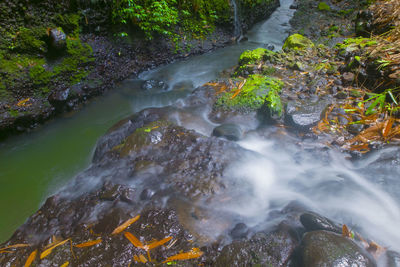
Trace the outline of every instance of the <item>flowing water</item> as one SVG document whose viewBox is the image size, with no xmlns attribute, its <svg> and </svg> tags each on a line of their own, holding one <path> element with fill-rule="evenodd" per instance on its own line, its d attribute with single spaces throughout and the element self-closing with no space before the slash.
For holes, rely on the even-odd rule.
<svg viewBox="0 0 400 267">
<path fill-rule="evenodd" d="M 127 79 L 117 88 L 105 96 L 97 98 L 79 112 L 65 116 L 45 125 L 38 131 L 11 138 L 0 144 L 0 241 L 4 241 L 28 216 L 34 212 L 47 197 L 61 188 L 77 174 L 88 166 L 97 140 L 116 122 L 125 117 L 146 107 L 158 107 L 170 105 L 185 97 L 198 86 L 210 80 L 217 78 L 223 70 L 234 66 L 241 52 L 268 44 L 274 45 L 277 49 L 281 47 L 290 27 L 288 22 L 293 13 L 289 8 L 292 0 L 281 0 L 281 6 L 268 20 L 257 25 L 247 33 L 248 41 L 142 73 L 138 78 Z M 283 207 L 293 200 L 299 201 L 316 211 L 335 220 L 349 225 L 358 231 L 393 249 L 400 250 L 400 232 L 397 227 L 400 220 L 400 197 L 397 193 L 400 189 L 400 154 L 398 148 L 387 148 L 359 161 L 351 162 L 343 154 L 327 149 L 315 142 L 301 141 L 289 134 L 278 134 L 280 130 L 270 126 L 263 134 L 268 136 L 267 140 L 254 134 L 247 137 L 238 143 L 243 147 L 254 152 L 252 156 L 244 157 L 240 163 L 232 164 L 227 173 L 233 183 L 241 185 L 235 187 L 229 193 L 234 201 L 224 205 L 214 204 L 216 210 L 233 212 L 242 218 L 247 224 L 254 226 L 264 222 L 268 214 Z M 162 81 L 166 86 L 154 86 L 145 90 L 144 86 L 148 80 Z M 206 127 L 190 125 L 204 134 L 210 134 L 213 125 Z"/>
</svg>

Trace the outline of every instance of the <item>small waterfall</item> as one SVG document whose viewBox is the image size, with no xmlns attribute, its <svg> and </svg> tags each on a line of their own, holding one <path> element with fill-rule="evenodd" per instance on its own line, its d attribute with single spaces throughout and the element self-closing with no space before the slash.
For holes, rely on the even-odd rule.
<svg viewBox="0 0 400 267">
<path fill-rule="evenodd" d="M 232 0 L 231 2 L 234 9 L 234 36 L 237 37 L 238 42 L 242 37 L 242 29 L 239 14 L 239 7 L 237 2 L 236 1 L 238 0 Z"/>
</svg>

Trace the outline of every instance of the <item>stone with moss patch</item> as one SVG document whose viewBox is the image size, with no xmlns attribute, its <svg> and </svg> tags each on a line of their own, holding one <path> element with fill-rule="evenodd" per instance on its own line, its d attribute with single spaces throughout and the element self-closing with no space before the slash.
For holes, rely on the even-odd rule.
<svg viewBox="0 0 400 267">
<path fill-rule="evenodd" d="M 47 45 L 44 40 L 46 37 L 46 28 L 34 28 L 30 29 L 26 28 L 22 28 L 16 33 L 14 43 L 11 48 L 12 48 L 19 52 L 33 54 L 39 53 L 42 54 L 47 52 Z"/>
<path fill-rule="evenodd" d="M 215 104 L 216 108 L 221 108 L 227 110 L 235 110 L 246 113 L 260 109 L 263 105 L 267 104 L 274 112 L 281 114 L 282 110 L 282 105 L 279 94 L 284 84 L 279 79 L 260 75 L 259 74 L 255 74 L 248 77 L 245 84 L 238 95 L 234 96 L 235 90 L 225 93 L 219 97 Z"/>
<path fill-rule="evenodd" d="M 284 50 L 301 50 L 311 48 L 315 47 L 314 46 L 313 42 L 309 39 L 299 34 L 293 34 L 286 39 L 284 44 L 283 47 Z"/>
<path fill-rule="evenodd" d="M 251 50 L 247 50 L 242 53 L 239 59 L 239 63 L 240 65 L 251 64 L 255 64 L 261 61 L 262 60 L 267 59 L 275 55 L 275 52 L 272 51 L 264 48 L 256 48 L 258 49 Z"/>
<path fill-rule="evenodd" d="M 319 2 L 318 6 L 318 10 L 323 11 L 330 11 L 331 9 L 329 5 L 325 2 Z"/>
</svg>

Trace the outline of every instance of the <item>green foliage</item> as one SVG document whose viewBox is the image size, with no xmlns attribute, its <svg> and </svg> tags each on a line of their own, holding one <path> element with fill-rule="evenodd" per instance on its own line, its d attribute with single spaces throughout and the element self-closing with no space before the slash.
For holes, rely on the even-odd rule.
<svg viewBox="0 0 400 267">
<path fill-rule="evenodd" d="M 213 1 L 199 0 L 182 1 L 172 0 L 160 0 L 156 1 L 144 0 L 114 0 L 114 5 L 112 14 L 114 22 L 124 24 L 133 24 L 140 28 L 145 34 L 148 39 L 152 39 L 155 34 L 161 34 L 169 37 L 177 43 L 181 39 L 186 37 L 197 38 L 201 38 L 213 30 L 217 20 L 224 21 L 228 21 L 230 8 L 229 1 L 221 0 L 211 0 Z"/>
<path fill-rule="evenodd" d="M 370 46 L 377 44 L 378 43 L 374 40 L 370 38 L 356 37 L 358 38 L 349 38 L 342 41 L 344 42 L 335 44 L 335 48 L 340 49 L 345 49 L 349 47 L 350 46 L 358 48 L 362 48 Z"/>
<path fill-rule="evenodd" d="M 357 104 L 361 107 L 364 103 L 369 102 L 371 102 L 365 113 L 365 115 L 370 115 L 376 113 L 377 111 L 382 112 L 385 106 L 389 111 L 393 111 L 391 110 L 394 109 L 391 104 L 386 104 L 386 99 L 388 95 L 395 105 L 399 105 L 394 95 L 393 94 L 394 89 L 388 89 L 381 93 L 369 93 L 367 94 L 371 96 L 369 98 Z"/>
<path fill-rule="evenodd" d="M 254 111 L 260 108 L 266 103 L 275 113 L 281 114 L 282 110 L 282 105 L 279 94 L 283 86 L 283 82 L 278 79 L 264 76 L 258 74 L 254 74 L 249 76 L 245 84 L 238 95 L 234 97 L 234 92 L 228 92 L 223 94 L 216 102 L 216 106 L 225 109 L 231 109 L 238 110 L 242 112 Z"/>
</svg>

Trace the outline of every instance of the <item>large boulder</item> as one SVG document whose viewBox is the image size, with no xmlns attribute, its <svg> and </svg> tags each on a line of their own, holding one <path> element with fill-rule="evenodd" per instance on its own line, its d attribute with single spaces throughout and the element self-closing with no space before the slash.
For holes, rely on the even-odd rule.
<svg viewBox="0 0 400 267">
<path fill-rule="evenodd" d="M 294 35 L 291 35 L 286 39 L 282 48 L 282 49 L 287 50 L 301 50 L 310 48 L 314 47 L 314 45 L 312 41 L 306 37 L 302 36 L 304 35 L 296 34 L 292 34 Z"/>
<path fill-rule="evenodd" d="M 329 231 L 314 231 L 308 232 L 303 236 L 300 249 L 301 252 L 302 266 L 313 267 L 319 267 L 323 266 L 330 267 L 348 266 L 369 267 L 376 266 L 376 263 L 372 256 L 362 248 L 358 246 L 355 242 L 350 239 Z"/>
</svg>

